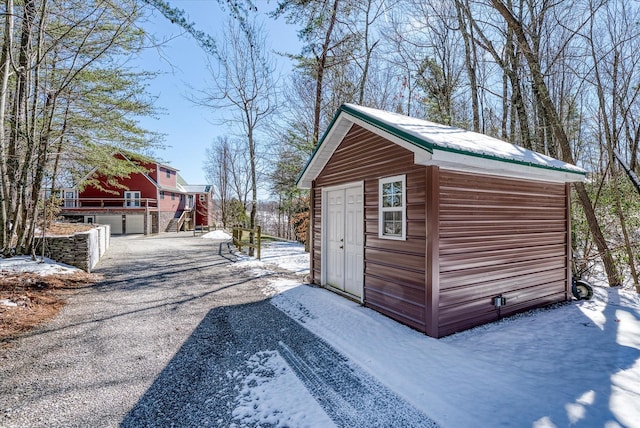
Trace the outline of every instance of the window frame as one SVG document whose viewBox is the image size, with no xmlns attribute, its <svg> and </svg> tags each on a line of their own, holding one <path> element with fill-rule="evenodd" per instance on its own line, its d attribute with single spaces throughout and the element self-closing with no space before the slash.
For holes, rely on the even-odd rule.
<svg viewBox="0 0 640 428">
<path fill-rule="evenodd" d="M 131 190 L 127 191 L 124 191 L 124 206 L 128 208 L 137 208 L 141 207 L 141 191 L 135 190 Z"/>
<path fill-rule="evenodd" d="M 406 231 L 407 227 L 406 214 L 406 175 L 403 174 L 389 177 L 379 178 L 379 184 L 378 205 L 379 215 L 378 236 L 380 239 L 399 240 L 406 240 Z M 401 207 L 384 207 L 383 200 L 384 200 L 383 191 L 383 186 L 390 183 L 394 183 L 399 181 L 401 184 Z M 384 212 L 397 212 L 401 213 L 401 220 L 402 230 L 399 235 L 386 234 L 384 226 Z"/>
</svg>

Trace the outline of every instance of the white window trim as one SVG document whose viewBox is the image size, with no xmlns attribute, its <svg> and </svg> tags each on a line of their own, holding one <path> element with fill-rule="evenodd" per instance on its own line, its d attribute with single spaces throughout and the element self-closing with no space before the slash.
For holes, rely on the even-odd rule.
<svg viewBox="0 0 640 428">
<path fill-rule="evenodd" d="M 406 240 L 406 231 L 407 227 L 406 216 L 406 175 L 398 175 L 396 176 L 380 178 L 379 183 L 378 207 L 379 211 L 379 239 L 400 240 Z M 383 186 L 384 184 L 399 181 L 402 183 L 402 206 L 400 211 L 397 207 L 389 207 L 383 208 Z M 395 235 L 384 235 L 384 219 L 383 212 L 401 211 L 402 215 L 402 234 L 397 236 Z"/>
<path fill-rule="evenodd" d="M 141 205 L 141 192 L 139 191 L 125 191 L 124 194 L 125 203 L 125 207 L 140 207 Z"/>
</svg>

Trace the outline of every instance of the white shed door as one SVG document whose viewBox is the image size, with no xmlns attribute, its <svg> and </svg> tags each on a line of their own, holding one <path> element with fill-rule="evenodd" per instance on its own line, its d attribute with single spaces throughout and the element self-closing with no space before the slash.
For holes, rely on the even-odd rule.
<svg viewBox="0 0 640 428">
<path fill-rule="evenodd" d="M 326 191 L 324 205 L 326 210 L 325 255 L 324 259 L 326 276 L 326 284 L 362 299 L 363 281 L 363 249 L 364 233 L 363 210 L 363 197 L 362 184 L 351 187 Z"/>
<path fill-rule="evenodd" d="M 345 240 L 344 250 L 345 254 L 345 291 L 358 297 L 362 297 L 364 264 L 363 265 L 364 251 L 363 243 L 364 239 L 363 196 L 361 187 L 353 187 L 345 190 L 345 228 L 344 232 Z"/>
</svg>

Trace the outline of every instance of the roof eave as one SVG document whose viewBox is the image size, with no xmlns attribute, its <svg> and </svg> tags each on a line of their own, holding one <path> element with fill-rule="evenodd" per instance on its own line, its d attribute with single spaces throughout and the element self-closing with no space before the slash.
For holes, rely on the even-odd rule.
<svg viewBox="0 0 640 428">
<path fill-rule="evenodd" d="M 354 124 L 375 133 L 392 142 L 413 152 L 416 162 L 429 158 L 432 151 L 430 144 L 400 129 L 394 128 L 385 123 L 356 110 L 346 105 L 342 105 L 329 126 L 323 137 L 315 148 L 296 183 L 300 189 L 311 189 L 313 181 L 324 168 L 340 143 Z"/>
<path fill-rule="evenodd" d="M 349 130 L 353 123 L 346 118 L 341 107 L 332 120 L 329 126 L 315 148 L 303 169 L 296 182 L 297 187 L 304 189 L 310 189 L 313 181 L 328 162 L 337 147 Z"/>
<path fill-rule="evenodd" d="M 350 106 L 346 104 L 341 106 L 305 166 L 296 183 L 300 189 L 310 189 L 315 179 L 324 168 L 342 140 L 354 123 L 389 140 L 413 152 L 415 164 L 436 165 L 449 169 L 521 178 L 527 178 L 545 181 L 560 182 L 586 182 L 586 171 L 568 164 L 558 166 L 541 164 L 472 152 L 454 150 L 435 145 L 427 139 L 422 138 Z"/>
<path fill-rule="evenodd" d="M 560 183 L 582 182 L 586 181 L 586 172 L 576 170 L 561 168 L 554 168 L 533 163 L 525 163 L 497 158 L 495 159 L 488 156 L 482 156 L 474 154 L 466 154 L 447 151 L 434 150 L 433 156 L 429 159 L 423 162 L 415 162 L 426 166 L 431 165 L 438 166 L 444 169 L 505 177 L 519 179 L 529 179 L 533 180 Z"/>
</svg>

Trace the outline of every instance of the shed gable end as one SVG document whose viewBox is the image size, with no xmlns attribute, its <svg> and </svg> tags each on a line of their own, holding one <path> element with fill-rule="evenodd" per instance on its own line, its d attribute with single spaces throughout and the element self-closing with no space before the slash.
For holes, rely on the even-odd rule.
<svg viewBox="0 0 640 428">
<path fill-rule="evenodd" d="M 338 146 L 327 164 L 317 177 L 313 190 L 313 239 L 314 245 L 313 274 L 315 282 L 321 283 L 322 245 L 322 188 L 357 182 L 364 182 L 364 301 L 365 305 L 424 332 L 425 282 L 425 199 L 426 167 L 414 164 L 412 152 L 379 136 L 355 124 Z M 379 238 L 379 179 L 399 175 L 406 175 L 406 241 L 393 241 Z"/>
</svg>

